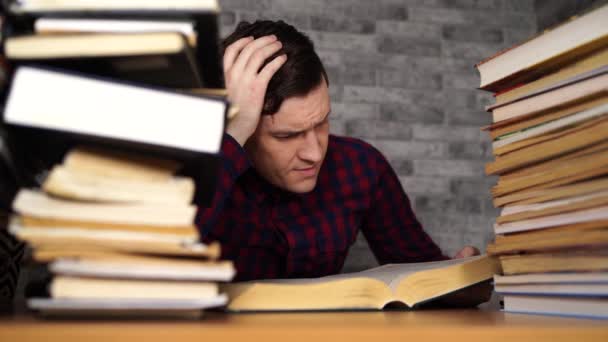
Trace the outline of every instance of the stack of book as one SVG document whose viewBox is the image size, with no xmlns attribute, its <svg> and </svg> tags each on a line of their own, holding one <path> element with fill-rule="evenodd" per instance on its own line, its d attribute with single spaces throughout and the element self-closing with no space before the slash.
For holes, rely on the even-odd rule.
<svg viewBox="0 0 608 342">
<path fill-rule="evenodd" d="M 608 6 L 604 6 L 569 21 L 524 43 L 507 50 L 477 65 L 481 78 L 481 88 L 495 93 L 496 102 L 486 109 L 492 112 L 493 122 L 487 129 L 492 137 L 495 160 L 486 165 L 486 174 L 499 176 L 498 183 L 492 188 L 493 203 L 502 209 L 494 227 L 497 239 L 487 247 L 488 254 L 498 256 L 504 273 L 495 277 L 495 291 L 504 294 L 505 311 L 595 317 L 608 317 L 608 24 Z"/>
<path fill-rule="evenodd" d="M 219 294 L 215 281 L 232 279 L 234 271 L 230 264 L 217 262 L 220 246 L 200 244 L 193 223 L 197 205 L 207 205 L 215 187 L 215 173 L 229 104 L 220 92 L 207 95 L 204 87 L 218 88 L 222 87 L 218 48 L 217 25 L 217 0 L 126 1 L 24 0 L 6 2 L 6 34 L 3 48 L 10 67 L 10 84 L 2 112 L 8 141 L 22 185 L 32 190 L 21 189 L 13 201 L 14 216 L 9 225 L 14 235 L 34 246 L 35 259 L 49 264 L 55 276 L 50 286 L 51 299 L 34 299 L 29 302 L 31 307 L 54 313 L 98 312 L 199 313 L 201 308 L 222 305 L 227 299 Z"/>
<path fill-rule="evenodd" d="M 54 276 L 49 286 L 50 298 L 32 298 L 29 302 L 31 308 L 58 313 L 97 313 L 101 311 L 124 312 L 143 311 L 167 314 L 179 313 L 198 314 L 202 308 L 224 305 L 227 298 L 219 293 L 217 281 L 230 281 L 235 274 L 231 262 L 217 262 L 220 252 L 218 244 L 205 245 L 199 242 L 196 228 L 193 224 L 196 208 L 191 202 L 194 194 L 194 183 L 190 178 L 173 175 L 178 165 L 172 161 L 137 157 L 121 153 L 87 149 L 74 149 L 67 154 L 63 163 L 52 169 L 43 184 L 42 190 L 21 189 L 13 202 L 13 210 L 17 213 L 10 222 L 10 232 L 33 248 L 33 257 L 37 262 L 47 263 Z"/>
</svg>

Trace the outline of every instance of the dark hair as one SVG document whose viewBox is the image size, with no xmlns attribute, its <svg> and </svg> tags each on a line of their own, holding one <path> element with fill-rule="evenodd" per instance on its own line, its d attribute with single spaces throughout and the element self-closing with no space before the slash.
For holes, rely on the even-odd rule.
<svg viewBox="0 0 608 342">
<path fill-rule="evenodd" d="M 287 60 L 273 76 L 269 82 L 265 96 L 262 115 L 274 114 L 278 111 L 283 101 L 289 97 L 305 95 L 318 86 L 323 78 L 328 84 L 328 77 L 320 59 L 314 50 L 314 45 L 308 37 L 283 21 L 259 20 L 253 23 L 243 21 L 238 24 L 234 32 L 223 41 L 222 52 L 232 43 L 242 38 L 250 36 L 257 38 L 268 35 L 275 35 L 282 44 L 282 48 L 266 60 L 261 68 L 278 56 L 286 54 Z"/>
</svg>

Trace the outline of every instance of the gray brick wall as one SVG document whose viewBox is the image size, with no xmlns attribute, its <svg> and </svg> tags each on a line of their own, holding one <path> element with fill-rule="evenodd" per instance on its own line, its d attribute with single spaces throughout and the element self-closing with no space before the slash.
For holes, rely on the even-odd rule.
<svg viewBox="0 0 608 342">
<path fill-rule="evenodd" d="M 491 95 L 475 90 L 479 83 L 475 63 L 536 33 L 536 18 L 533 0 L 340 0 L 220 0 L 223 9 L 221 34 L 226 37 L 240 20 L 283 19 L 310 35 L 330 75 L 332 103 L 331 131 L 335 133 L 358 137 L 371 143 L 384 153 L 395 169 L 422 225 L 447 255 L 451 255 L 467 243 L 483 249 L 492 236 L 492 224 L 497 214 L 490 201 L 489 189 L 495 180 L 484 175 L 483 166 L 491 157 L 489 140 L 478 128 L 490 122 L 490 114 L 481 110 L 491 99 Z M 363 238 L 360 235 L 349 256 L 344 271 L 352 271 L 377 265 Z"/>
</svg>

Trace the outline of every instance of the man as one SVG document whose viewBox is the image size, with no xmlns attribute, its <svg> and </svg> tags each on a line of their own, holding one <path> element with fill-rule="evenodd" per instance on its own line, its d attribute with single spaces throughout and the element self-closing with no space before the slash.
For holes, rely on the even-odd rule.
<svg viewBox="0 0 608 342">
<path fill-rule="evenodd" d="M 228 124 L 222 147 L 222 167 L 212 207 L 201 209 L 197 221 L 203 241 L 221 241 L 224 258 L 233 260 L 237 269 L 237 280 L 323 276 L 340 272 L 349 248 L 355 241 L 359 231 L 363 232 L 379 263 L 419 262 L 446 259 L 437 246 L 423 230 L 412 211 L 409 201 L 391 167 L 381 153 L 365 142 L 355 139 L 329 135 L 330 99 L 328 89 L 330 81 L 309 39 L 285 22 L 258 21 L 252 24 L 242 22 L 225 42 L 224 71 L 229 98 L 240 110 L 238 116 Z M 456 256 L 461 257 L 479 254 L 473 247 L 465 247 Z"/>
</svg>

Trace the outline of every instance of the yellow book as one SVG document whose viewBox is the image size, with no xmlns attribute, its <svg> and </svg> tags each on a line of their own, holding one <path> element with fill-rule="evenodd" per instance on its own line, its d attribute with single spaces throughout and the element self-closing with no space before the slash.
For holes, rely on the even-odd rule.
<svg viewBox="0 0 608 342">
<path fill-rule="evenodd" d="M 608 256 L 605 252 L 589 250 L 578 251 L 580 252 L 545 253 L 541 254 L 515 255 L 499 256 L 504 275 L 534 273 L 561 272 L 579 272 L 602 271 L 608 270 Z"/>
<path fill-rule="evenodd" d="M 485 256 L 477 256 L 468 258 L 433 262 L 402 264 L 390 264 L 356 273 L 342 274 L 312 279 L 293 279 L 260 281 L 226 284 L 223 288 L 230 298 L 228 309 L 235 311 L 277 311 L 360 309 L 381 309 L 392 303 L 399 303 L 412 307 L 453 293 L 492 278 L 495 273 L 501 273 L 496 259 Z"/>
<path fill-rule="evenodd" d="M 187 177 L 173 177 L 164 180 L 150 181 L 107 177 L 90 173 L 74 171 L 62 166 L 55 166 L 45 180 L 42 187 L 45 192 L 52 195 L 75 200 L 123 203 L 153 203 L 171 205 L 188 204 L 192 201 L 195 190 L 194 180 Z"/>
<path fill-rule="evenodd" d="M 50 293 L 52 298 L 79 298 L 102 299 L 191 299 L 213 298 L 218 295 L 218 285 L 214 283 L 183 281 L 159 281 L 124 279 L 111 279 L 59 276 L 55 276 L 50 285 Z"/>
</svg>

